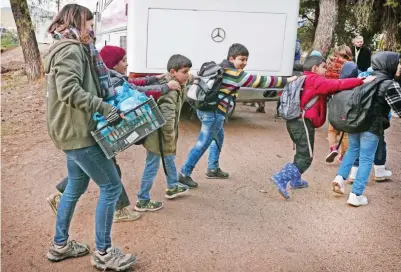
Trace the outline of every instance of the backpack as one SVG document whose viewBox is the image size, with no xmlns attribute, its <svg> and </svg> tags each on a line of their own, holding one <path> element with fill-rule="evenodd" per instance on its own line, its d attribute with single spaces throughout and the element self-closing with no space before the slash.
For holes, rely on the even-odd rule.
<svg viewBox="0 0 401 272">
<path fill-rule="evenodd" d="M 314 97 L 305 105 L 304 109 L 301 109 L 301 94 L 303 90 L 303 86 L 306 78 L 306 76 L 299 76 L 296 80 L 291 82 L 285 86 L 281 95 L 280 100 L 279 112 L 282 118 L 286 120 L 293 120 L 303 117 L 304 113 L 315 104 L 319 100 L 319 96 Z"/>
<path fill-rule="evenodd" d="M 379 84 L 384 80 L 378 80 L 353 88 L 355 89 L 335 93 L 329 103 L 329 122 L 336 130 L 351 133 L 360 133 L 369 130 L 372 123 L 372 119 L 374 112 L 370 110 L 372 106 L 374 97 L 378 89 Z"/>
<path fill-rule="evenodd" d="M 197 76 L 188 91 L 187 94 L 188 103 L 196 109 L 205 111 L 218 109 L 217 108 L 219 104 L 222 99 L 218 97 L 223 78 L 224 69 L 213 61 L 202 64 Z"/>
</svg>

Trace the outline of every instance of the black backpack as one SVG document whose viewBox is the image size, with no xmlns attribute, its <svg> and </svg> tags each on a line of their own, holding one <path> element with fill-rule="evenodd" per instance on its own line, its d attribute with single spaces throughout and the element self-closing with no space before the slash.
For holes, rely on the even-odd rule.
<svg viewBox="0 0 401 272">
<path fill-rule="evenodd" d="M 377 79 L 372 82 L 364 84 L 353 89 L 336 93 L 331 99 L 328 104 L 329 114 L 329 122 L 336 130 L 348 133 L 360 133 L 369 130 L 370 126 L 371 126 L 374 112 L 370 109 L 372 109 L 373 100 L 380 84 L 385 79 Z"/>
<path fill-rule="evenodd" d="M 189 104 L 196 109 L 204 111 L 216 110 L 221 100 L 218 97 L 223 78 L 224 69 L 212 61 L 211 62 L 207 62 L 202 65 L 192 85 L 189 89 L 187 93 L 187 99 Z"/>
</svg>

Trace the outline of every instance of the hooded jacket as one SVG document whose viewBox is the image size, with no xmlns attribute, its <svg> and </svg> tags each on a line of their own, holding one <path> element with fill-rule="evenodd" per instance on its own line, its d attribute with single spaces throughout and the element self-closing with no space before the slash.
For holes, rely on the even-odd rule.
<svg viewBox="0 0 401 272">
<path fill-rule="evenodd" d="M 87 147 L 97 144 L 91 134 L 96 128 L 96 124 L 92 118 L 93 114 L 98 112 L 105 116 L 107 116 L 113 106 L 103 102 L 101 95 L 99 80 L 88 51 L 85 47 L 77 41 L 70 39 L 65 39 L 56 42 L 50 47 L 49 52 L 45 59 L 46 87 L 46 121 L 49 135 L 57 148 L 64 150 L 78 149 Z"/>
<path fill-rule="evenodd" d="M 388 102 L 389 93 L 392 93 L 394 88 L 399 88 L 399 85 L 395 82 L 393 80 L 395 76 L 400 58 L 399 54 L 392 52 L 379 52 L 375 54 L 372 60 L 372 67 L 373 71 L 372 75 L 377 77 L 377 79 L 385 79 L 378 86 L 373 101 L 372 109 L 374 112 L 373 117 L 372 124 L 369 131 L 379 136 L 383 135 L 385 129 L 389 128 L 390 122 L 388 118 L 391 108 Z M 397 98 L 400 100 L 401 96 Z"/>
</svg>

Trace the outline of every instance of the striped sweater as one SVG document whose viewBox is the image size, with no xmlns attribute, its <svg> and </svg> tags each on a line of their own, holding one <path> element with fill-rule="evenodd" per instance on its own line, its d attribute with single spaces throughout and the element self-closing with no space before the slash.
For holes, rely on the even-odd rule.
<svg viewBox="0 0 401 272">
<path fill-rule="evenodd" d="M 220 88 L 219 98 L 221 101 L 218 107 L 218 111 L 221 113 L 226 114 L 228 108 L 232 108 L 236 99 L 238 95 L 238 91 L 241 87 L 258 88 L 277 88 L 285 86 L 287 82 L 287 78 L 283 77 L 269 76 L 265 76 L 253 75 L 246 72 L 242 70 L 236 70 L 233 64 L 226 60 L 225 60 L 220 64 L 224 69 L 223 80 L 222 84 Z"/>
</svg>

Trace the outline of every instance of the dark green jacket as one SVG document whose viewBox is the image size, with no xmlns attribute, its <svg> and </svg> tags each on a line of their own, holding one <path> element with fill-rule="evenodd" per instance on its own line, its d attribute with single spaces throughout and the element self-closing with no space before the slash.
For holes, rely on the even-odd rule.
<svg viewBox="0 0 401 272">
<path fill-rule="evenodd" d="M 166 123 L 161 129 L 163 136 L 163 156 L 175 155 L 177 146 L 178 134 L 178 127 L 181 111 L 182 106 L 186 99 L 187 85 L 181 85 L 181 91 L 172 90 L 165 94 L 160 97 L 157 102 L 159 108 L 162 114 L 166 120 Z M 155 153 L 160 155 L 159 140 L 157 130 L 147 137 L 144 146 L 148 151 Z M 160 80 L 158 84 L 164 84 L 175 79 L 169 74 L 167 74 L 166 77 Z M 193 81 L 191 76 L 189 82 Z"/>
<path fill-rule="evenodd" d="M 50 48 L 45 60 L 46 86 L 46 120 L 49 134 L 56 147 L 62 150 L 67 150 L 78 149 L 87 147 L 97 144 L 90 132 L 96 130 L 96 124 L 92 117 L 94 113 L 98 112 L 106 116 L 111 111 L 111 105 L 104 103 L 101 97 L 99 81 L 88 51 L 85 46 L 76 41 L 69 39 L 65 39 L 54 43 Z"/>
</svg>

